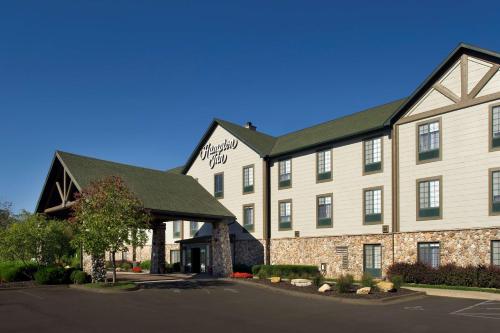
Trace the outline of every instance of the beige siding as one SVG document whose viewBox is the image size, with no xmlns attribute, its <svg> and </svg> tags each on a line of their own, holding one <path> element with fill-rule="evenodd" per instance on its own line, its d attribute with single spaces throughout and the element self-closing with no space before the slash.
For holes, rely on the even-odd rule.
<svg viewBox="0 0 500 333">
<path fill-rule="evenodd" d="M 400 231 L 444 230 L 449 229 L 500 226 L 500 217 L 490 217 L 488 211 L 488 169 L 494 167 L 500 167 L 500 152 L 489 152 L 488 137 L 489 132 L 488 122 L 489 106 L 500 101 L 495 101 L 440 115 L 442 126 L 442 160 L 423 164 L 416 164 L 416 122 L 399 125 L 399 175 L 400 209 Z M 416 221 L 416 179 L 442 175 L 443 203 L 442 201 L 443 216 L 442 220 Z"/>
<path fill-rule="evenodd" d="M 384 186 L 383 199 L 384 224 L 391 225 L 391 141 L 386 134 L 383 138 L 383 172 L 369 175 L 362 176 L 362 141 L 352 141 L 333 147 L 332 159 L 333 181 L 321 183 L 316 183 L 316 151 L 309 151 L 303 154 L 292 156 L 292 188 L 278 190 L 278 164 L 275 160 L 271 169 L 271 233 L 273 239 L 288 237 L 294 237 L 294 231 L 300 231 L 300 236 L 336 235 L 382 233 L 382 225 L 363 225 L 362 206 L 363 208 L 362 190 L 369 187 Z M 333 192 L 333 228 L 316 228 L 316 195 Z M 292 231 L 278 231 L 278 200 L 292 199 Z"/>
<path fill-rule="evenodd" d="M 473 57 L 468 57 L 468 93 L 472 92 L 471 91 L 492 66 L 492 64 Z"/>
<path fill-rule="evenodd" d="M 254 204 L 255 214 L 255 231 L 249 235 L 242 232 L 242 230 L 239 224 L 232 225 L 230 231 L 236 234 L 240 238 L 250 238 L 263 239 L 263 162 L 259 155 L 240 140 L 235 150 L 226 150 L 227 158 L 227 163 L 217 165 L 211 170 L 208 160 L 202 160 L 199 154 L 187 174 L 197 179 L 201 185 L 213 194 L 214 190 L 214 174 L 224 172 L 224 198 L 219 201 L 234 214 L 237 218 L 238 223 L 243 223 L 243 205 L 248 204 Z M 243 194 L 243 166 L 254 164 L 254 192 L 250 194 Z M 208 142 L 216 145 L 228 140 L 236 138 L 223 128 L 218 126 L 214 131 Z M 185 237 L 189 239 L 189 226 L 187 222 Z"/>
<path fill-rule="evenodd" d="M 439 82 L 445 87 L 452 91 L 455 95 L 460 96 L 461 94 L 461 71 L 460 62 L 458 62 L 453 66 L 451 68 L 443 77 Z"/>
<path fill-rule="evenodd" d="M 454 104 L 454 102 L 436 90 L 431 88 L 417 103 L 406 115 L 409 116 L 418 114 L 434 109 Z"/>
<path fill-rule="evenodd" d="M 479 97 L 494 93 L 496 93 L 500 91 L 500 69 L 489 81 L 485 86 L 479 93 L 477 96 Z"/>
</svg>

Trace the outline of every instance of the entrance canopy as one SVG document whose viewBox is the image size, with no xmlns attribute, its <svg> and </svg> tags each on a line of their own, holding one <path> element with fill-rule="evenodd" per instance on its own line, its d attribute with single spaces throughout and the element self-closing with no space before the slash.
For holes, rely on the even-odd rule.
<svg viewBox="0 0 500 333">
<path fill-rule="evenodd" d="M 75 194 L 93 182 L 111 176 L 119 176 L 129 188 L 142 202 L 145 208 L 149 210 L 154 220 L 159 221 L 166 221 L 182 219 L 194 221 L 213 222 L 224 222 L 228 223 L 234 220 L 235 216 L 194 179 L 186 175 L 144 168 L 87 157 L 64 152 L 56 151 L 52 164 L 36 208 L 36 212 L 63 218 L 67 217 L 75 200 Z"/>
</svg>

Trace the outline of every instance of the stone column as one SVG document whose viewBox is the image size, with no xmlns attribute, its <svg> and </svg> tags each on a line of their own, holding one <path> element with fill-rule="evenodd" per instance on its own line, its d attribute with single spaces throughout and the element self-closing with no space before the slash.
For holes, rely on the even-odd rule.
<svg viewBox="0 0 500 333">
<path fill-rule="evenodd" d="M 152 229 L 153 233 L 152 236 L 151 259 L 151 267 L 150 274 L 165 274 L 165 233 L 166 227 L 164 223 L 156 223 L 158 224 L 153 224 Z"/>
<path fill-rule="evenodd" d="M 212 230 L 212 239 L 211 243 L 212 251 L 212 272 L 215 277 L 228 277 L 232 272 L 232 263 L 231 248 L 229 234 L 229 228 L 228 224 L 221 222 L 214 222 Z"/>
</svg>

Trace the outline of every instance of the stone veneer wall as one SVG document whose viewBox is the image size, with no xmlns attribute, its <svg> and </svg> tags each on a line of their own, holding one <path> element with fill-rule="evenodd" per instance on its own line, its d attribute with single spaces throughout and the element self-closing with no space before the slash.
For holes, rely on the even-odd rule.
<svg viewBox="0 0 500 333">
<path fill-rule="evenodd" d="M 487 228 L 483 229 L 473 229 L 459 230 L 437 231 L 395 233 L 395 256 L 396 262 L 417 262 L 417 244 L 420 242 L 440 242 L 440 264 L 448 264 L 453 263 L 461 266 L 472 265 L 489 265 L 491 262 L 491 240 L 500 240 L 500 228 Z"/>
<path fill-rule="evenodd" d="M 372 235 L 327 236 L 319 237 L 304 237 L 292 238 L 272 239 L 270 244 L 271 264 L 293 264 L 316 265 L 319 267 L 321 263 L 327 263 L 327 268 L 325 274 L 326 277 L 336 277 L 342 274 L 353 274 L 357 280 L 363 275 L 363 244 L 382 244 L 382 274 L 384 275 L 387 269 L 392 263 L 392 234 L 374 234 Z M 336 246 L 348 246 L 348 269 L 342 269 L 342 255 L 336 252 Z"/>
<path fill-rule="evenodd" d="M 254 239 L 255 240 L 236 240 L 234 243 L 234 262 L 236 265 L 241 264 L 251 266 L 265 263 L 264 262 L 265 256 L 265 247 L 266 241 Z"/>
</svg>

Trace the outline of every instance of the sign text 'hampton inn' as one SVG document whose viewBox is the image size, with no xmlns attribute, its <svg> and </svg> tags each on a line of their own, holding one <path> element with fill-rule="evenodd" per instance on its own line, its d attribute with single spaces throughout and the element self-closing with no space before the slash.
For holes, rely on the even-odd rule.
<svg viewBox="0 0 500 333">
<path fill-rule="evenodd" d="M 210 168 L 213 169 L 216 165 L 221 164 L 225 164 L 227 161 L 227 155 L 225 152 L 229 150 L 235 150 L 238 144 L 238 139 L 233 139 L 227 140 L 227 138 L 224 142 L 216 145 L 209 143 L 202 148 L 200 152 L 200 158 L 203 160 L 208 159 Z"/>
</svg>

